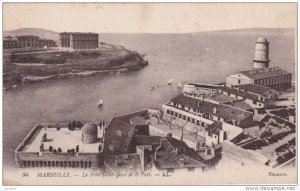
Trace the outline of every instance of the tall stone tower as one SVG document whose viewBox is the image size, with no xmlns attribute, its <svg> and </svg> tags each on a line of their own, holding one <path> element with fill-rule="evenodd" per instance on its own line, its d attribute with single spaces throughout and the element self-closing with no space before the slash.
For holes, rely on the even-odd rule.
<svg viewBox="0 0 300 191">
<path fill-rule="evenodd" d="M 255 49 L 254 67 L 254 69 L 265 69 L 269 67 L 269 61 L 270 63 L 269 56 L 269 43 L 266 38 L 260 36 L 256 42 Z"/>
</svg>

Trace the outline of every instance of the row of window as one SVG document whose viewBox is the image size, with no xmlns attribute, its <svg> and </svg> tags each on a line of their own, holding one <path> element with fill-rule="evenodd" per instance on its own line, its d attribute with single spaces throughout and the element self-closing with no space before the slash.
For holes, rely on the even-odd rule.
<svg viewBox="0 0 300 191">
<path fill-rule="evenodd" d="M 200 120 L 198 120 L 194 118 L 184 115 L 180 113 L 175 112 L 171 110 L 167 110 L 167 114 L 177 117 L 181 119 L 182 117 L 182 119 L 195 124 L 196 123 L 198 125 L 202 125 L 200 126 L 205 127 L 205 123 L 203 122 L 200 123 Z"/>
<path fill-rule="evenodd" d="M 260 85 L 270 85 L 276 83 L 284 82 L 287 81 L 291 81 L 291 76 L 289 75 L 287 76 L 283 76 L 267 79 L 255 80 L 255 82 L 253 83 Z"/>
<path fill-rule="evenodd" d="M 25 167 L 64 167 L 81 168 L 90 168 L 92 164 L 92 162 L 90 161 L 22 161 L 22 166 Z"/>
</svg>

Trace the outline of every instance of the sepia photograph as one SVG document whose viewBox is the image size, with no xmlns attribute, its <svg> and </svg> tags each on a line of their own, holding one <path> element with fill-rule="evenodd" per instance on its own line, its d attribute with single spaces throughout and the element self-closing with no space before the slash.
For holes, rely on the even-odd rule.
<svg viewBox="0 0 300 191">
<path fill-rule="evenodd" d="M 93 185 L 239 185 L 298 185 L 297 156 L 297 38 L 297 3 L 100 3 L 17 3 L 7 2 L 2 4 L 2 121 L 2 186 Z M 286 186 L 287 191 L 295 188 Z"/>
</svg>

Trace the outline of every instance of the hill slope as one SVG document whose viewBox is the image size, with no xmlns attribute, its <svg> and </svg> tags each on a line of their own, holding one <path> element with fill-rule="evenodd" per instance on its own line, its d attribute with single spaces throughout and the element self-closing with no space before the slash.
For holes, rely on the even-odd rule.
<svg viewBox="0 0 300 191">
<path fill-rule="evenodd" d="M 7 31 L 3 31 L 3 36 L 10 36 L 23 35 L 27 35 L 31 34 L 32 35 L 36 35 L 40 37 L 41 38 L 46 38 L 51 39 L 57 41 L 59 40 L 58 32 L 53 31 L 45 29 L 37 28 L 21 28 L 19 29 Z"/>
</svg>

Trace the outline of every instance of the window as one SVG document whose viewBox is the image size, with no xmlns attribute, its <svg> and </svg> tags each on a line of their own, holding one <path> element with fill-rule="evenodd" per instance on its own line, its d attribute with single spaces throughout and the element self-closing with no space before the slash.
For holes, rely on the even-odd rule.
<svg viewBox="0 0 300 191">
<path fill-rule="evenodd" d="M 239 78 L 238 83 L 239 85 L 241 83 Z"/>
<path fill-rule="evenodd" d="M 190 117 L 187 117 L 187 121 L 190 122 Z"/>
<path fill-rule="evenodd" d="M 192 119 L 192 123 L 195 123 L 195 119 L 193 117 Z"/>
<path fill-rule="evenodd" d="M 183 119 L 186 120 L 186 116 L 184 115 L 183 114 Z"/>
<path fill-rule="evenodd" d="M 167 110 L 167 114 L 170 114 L 170 112 L 171 111 Z"/>
</svg>

